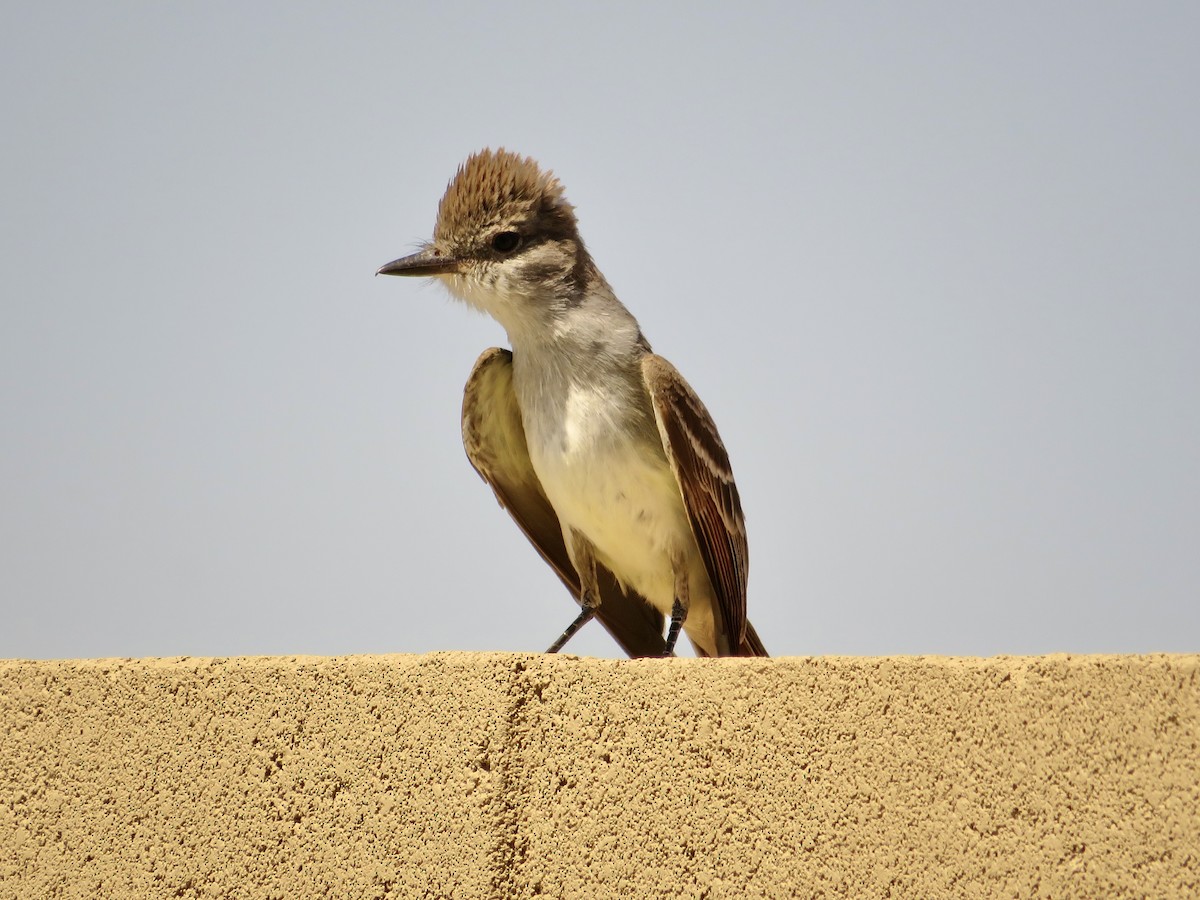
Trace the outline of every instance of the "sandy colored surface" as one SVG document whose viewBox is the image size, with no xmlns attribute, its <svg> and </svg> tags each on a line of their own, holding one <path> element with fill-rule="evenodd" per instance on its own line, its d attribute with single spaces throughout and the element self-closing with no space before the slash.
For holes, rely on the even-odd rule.
<svg viewBox="0 0 1200 900">
<path fill-rule="evenodd" d="M 440 654 L 429 656 L 0 662 L 0 898 L 154 898 L 663 897 L 1200 897 L 1200 656 L 609 661 L 539 656 Z"/>
</svg>

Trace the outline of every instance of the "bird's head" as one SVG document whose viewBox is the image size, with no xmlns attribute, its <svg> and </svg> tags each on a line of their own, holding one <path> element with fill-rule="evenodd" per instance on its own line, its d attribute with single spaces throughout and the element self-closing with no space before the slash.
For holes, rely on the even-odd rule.
<svg viewBox="0 0 1200 900">
<path fill-rule="evenodd" d="M 541 169 L 533 159 L 506 151 L 486 149 L 469 157 L 452 179 L 440 203 L 433 239 L 417 252 L 382 266 L 377 274 L 438 277 L 454 295 L 492 315 L 507 327 L 511 320 L 542 312 L 557 303 L 568 303 L 583 291 L 591 270 L 590 260 L 578 233 L 574 210 L 565 198 L 562 185 L 552 173 Z"/>
</svg>

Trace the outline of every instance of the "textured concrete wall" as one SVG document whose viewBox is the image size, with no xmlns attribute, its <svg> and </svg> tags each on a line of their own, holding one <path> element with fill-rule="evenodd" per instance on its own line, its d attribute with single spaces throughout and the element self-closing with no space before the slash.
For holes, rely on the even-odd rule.
<svg viewBox="0 0 1200 900">
<path fill-rule="evenodd" d="M 1200 656 L 607 661 L 545 656 L 442 654 L 429 656 L 0 662 L 0 898 L 601 897 L 1200 897 Z"/>
</svg>

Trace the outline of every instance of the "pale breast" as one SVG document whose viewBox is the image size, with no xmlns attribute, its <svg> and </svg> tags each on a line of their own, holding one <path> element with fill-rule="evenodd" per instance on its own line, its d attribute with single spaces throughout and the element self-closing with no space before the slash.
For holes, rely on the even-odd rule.
<svg viewBox="0 0 1200 900">
<path fill-rule="evenodd" d="M 670 559 L 690 557 L 693 540 L 675 478 L 658 444 L 648 443 L 645 429 L 630 429 L 610 399 L 597 389 L 575 387 L 565 402 L 565 414 L 557 417 L 525 416 L 531 462 L 563 525 L 583 533 L 595 547 L 599 559 L 623 582 L 636 589 L 661 611 L 669 612 L 673 601 L 674 582 Z"/>
</svg>

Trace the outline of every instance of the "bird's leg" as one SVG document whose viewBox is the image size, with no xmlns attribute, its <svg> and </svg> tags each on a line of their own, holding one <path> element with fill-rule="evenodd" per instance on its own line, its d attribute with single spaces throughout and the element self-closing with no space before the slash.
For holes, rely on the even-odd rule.
<svg viewBox="0 0 1200 900">
<path fill-rule="evenodd" d="M 588 605 L 589 592 L 585 591 L 584 596 L 580 601 L 582 608 L 579 614 L 552 645 L 548 648 L 547 653 L 558 653 L 567 642 L 589 621 L 595 616 L 596 605 Z"/>
<path fill-rule="evenodd" d="M 686 612 L 679 600 L 677 598 L 673 604 L 671 617 L 663 654 L 664 657 L 674 656 L 674 649 L 680 633 Z"/>
<path fill-rule="evenodd" d="M 578 532 L 572 529 L 568 543 L 569 556 L 580 577 L 581 585 L 581 593 L 578 599 L 581 607 L 580 613 L 548 649 L 546 653 L 558 653 L 567 642 L 586 624 L 595 616 L 600 601 L 594 553 L 591 543 Z"/>
<path fill-rule="evenodd" d="M 673 567 L 675 571 L 674 599 L 667 636 L 663 653 L 663 657 L 674 656 L 674 649 L 681 631 L 683 623 L 687 615 L 687 607 L 689 603 L 689 589 L 685 567 L 682 560 L 673 560 Z"/>
</svg>

